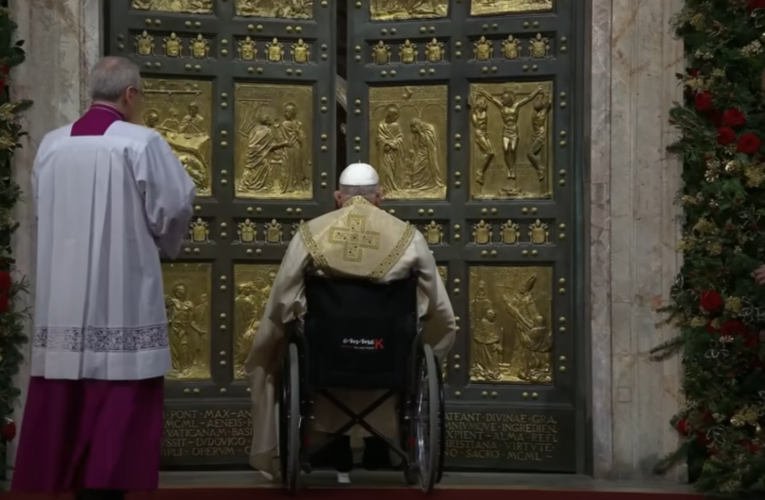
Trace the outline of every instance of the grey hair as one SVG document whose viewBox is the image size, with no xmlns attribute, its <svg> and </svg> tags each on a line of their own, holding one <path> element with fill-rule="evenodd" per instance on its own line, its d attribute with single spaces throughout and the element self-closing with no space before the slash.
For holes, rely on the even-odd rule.
<svg viewBox="0 0 765 500">
<path fill-rule="evenodd" d="M 339 187 L 339 191 L 344 195 L 350 197 L 358 196 L 362 196 L 366 198 L 373 197 L 377 195 L 379 190 L 379 185 L 377 184 L 371 185 L 355 186 L 342 185 L 342 183 Z"/>
<path fill-rule="evenodd" d="M 133 87 L 140 90 L 141 83 L 140 69 L 134 62 L 122 57 L 111 56 L 102 58 L 94 67 L 90 76 L 90 90 L 92 101 L 100 101 L 113 102 L 118 101 L 128 87 Z"/>
</svg>

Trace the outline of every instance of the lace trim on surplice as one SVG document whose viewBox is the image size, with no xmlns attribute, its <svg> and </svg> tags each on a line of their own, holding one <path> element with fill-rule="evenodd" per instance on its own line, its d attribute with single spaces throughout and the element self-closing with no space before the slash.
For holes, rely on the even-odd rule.
<svg viewBox="0 0 765 500">
<path fill-rule="evenodd" d="M 103 327 L 39 327 L 35 329 L 34 348 L 43 349 L 52 351 L 91 352 L 111 352 L 134 353 L 140 351 L 163 349 L 169 347 L 168 331 L 166 324 L 130 328 L 124 327 L 107 328 Z"/>
</svg>

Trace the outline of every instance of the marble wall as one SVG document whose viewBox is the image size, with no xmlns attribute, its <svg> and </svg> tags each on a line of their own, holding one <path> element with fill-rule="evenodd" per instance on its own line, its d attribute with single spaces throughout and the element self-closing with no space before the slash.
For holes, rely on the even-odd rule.
<svg viewBox="0 0 765 500">
<path fill-rule="evenodd" d="M 587 195 L 589 258 L 586 275 L 589 291 L 587 302 L 591 396 L 588 418 L 592 425 L 593 466 L 596 477 L 648 478 L 655 459 L 677 446 L 677 439 L 667 422 L 681 404 L 678 394 L 680 367 L 676 360 L 658 364 L 648 362 L 648 350 L 673 334 L 665 328 L 656 329 L 655 323 L 660 319 L 654 311 L 665 299 L 679 264 L 673 247 L 677 238 L 676 207 L 671 204 L 679 182 L 678 165 L 663 152 L 673 133 L 667 124 L 669 106 L 681 96 L 673 75 L 682 69 L 682 44 L 672 38 L 667 27 L 671 15 L 682 6 L 682 0 L 588 0 L 591 46 L 585 63 L 589 85 L 587 131 Z M 17 158 L 16 173 L 20 185 L 28 191 L 29 175 L 37 145 L 47 131 L 75 120 L 87 105 L 87 72 L 100 54 L 100 0 L 11 0 L 11 5 L 30 59 L 13 73 L 12 90 L 15 97 L 34 99 L 35 105 L 26 118 L 26 129 L 31 132 Z M 22 226 L 14 243 L 20 271 L 34 281 L 35 221 L 29 205 L 21 205 L 17 214 Z M 22 389 L 27 385 L 30 370 L 24 366 L 17 382 Z M 686 471 L 678 470 L 668 477 L 682 481 Z M 16 417 L 20 424 L 24 401 L 22 396 Z M 9 448 L 10 465 L 16 449 Z"/>
<path fill-rule="evenodd" d="M 590 102 L 589 159 L 589 230 L 590 249 L 589 278 L 592 405 L 594 468 L 597 477 L 649 478 L 655 461 L 678 445 L 677 435 L 667 423 L 680 406 L 681 367 L 678 358 L 657 364 L 649 361 L 649 349 L 674 336 L 672 329 L 655 327 L 661 319 L 655 312 L 666 297 L 679 267 L 679 258 L 674 249 L 678 238 L 677 209 L 672 200 L 679 187 L 679 165 L 665 153 L 666 146 L 673 140 L 674 131 L 668 126 L 668 112 L 673 102 L 683 97 L 674 75 L 683 70 L 683 45 L 670 34 L 668 23 L 673 13 L 682 8 L 682 0 L 591 0 Z M 679 481 L 686 476 L 685 469 L 674 470 L 668 477 Z"/>
</svg>

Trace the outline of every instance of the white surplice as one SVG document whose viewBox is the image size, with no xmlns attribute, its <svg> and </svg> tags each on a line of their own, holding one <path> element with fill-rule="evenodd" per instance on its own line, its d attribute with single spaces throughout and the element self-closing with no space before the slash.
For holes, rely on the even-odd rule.
<svg viewBox="0 0 765 500">
<path fill-rule="evenodd" d="M 71 136 L 71 124 L 47 134 L 38 150 L 32 177 L 32 186 L 38 219 L 37 266 L 35 325 L 31 375 L 57 379 L 141 380 L 165 375 L 171 366 L 162 278 L 158 247 L 171 257 L 176 256 L 189 226 L 195 192 L 194 184 L 165 141 L 151 129 L 120 121 L 112 124 L 103 136 Z"/>
<path fill-rule="evenodd" d="M 303 224 L 290 243 L 278 272 L 246 364 L 245 370 L 251 386 L 253 436 L 249 461 L 253 467 L 274 476 L 277 469 L 277 408 L 275 382 L 278 375 L 279 357 L 284 351 L 284 326 L 296 318 L 302 318 L 305 311 L 304 272 L 308 265 L 336 274 L 372 279 L 383 283 L 406 278 L 414 271 L 418 271 L 418 306 L 420 317 L 426 318 L 423 341 L 431 346 L 439 360 L 444 360 L 455 340 L 456 324 L 452 307 L 434 258 L 424 237 L 413 226 L 390 215 L 374 206 L 361 197 L 354 197 L 342 208 Z M 334 432 L 348 421 L 348 417 L 323 397 L 314 395 L 314 430 L 321 432 Z M 338 242 L 337 232 L 353 231 L 379 235 L 378 243 L 364 246 L 361 260 L 347 259 L 344 245 Z M 387 437 L 395 437 L 397 430 L 395 402 L 390 399 L 364 419 Z M 332 391 L 334 395 L 355 412 L 361 412 L 385 391 Z M 363 428 L 357 426 L 349 432 L 360 437 L 369 435 Z"/>
</svg>

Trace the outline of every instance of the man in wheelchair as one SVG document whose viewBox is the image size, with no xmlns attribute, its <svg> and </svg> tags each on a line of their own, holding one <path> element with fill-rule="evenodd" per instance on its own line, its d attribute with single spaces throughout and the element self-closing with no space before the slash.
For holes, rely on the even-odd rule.
<svg viewBox="0 0 765 500">
<path fill-rule="evenodd" d="M 253 435 L 250 457 L 251 466 L 274 477 L 278 469 L 277 388 L 280 367 L 289 339 L 291 322 L 303 320 L 307 310 L 306 288 L 310 279 L 353 279 L 376 283 L 398 283 L 413 275 L 412 309 L 423 320 L 422 343 L 430 346 L 437 359 L 443 361 L 453 345 L 456 330 L 455 317 L 443 282 L 432 254 L 425 239 L 415 227 L 379 209 L 382 195 L 377 172 L 371 165 L 356 163 L 342 171 L 335 197 L 338 209 L 301 225 L 290 243 L 278 272 L 248 357 L 245 370 L 251 386 Z M 335 399 L 356 414 L 361 414 L 384 394 L 384 390 L 333 390 L 328 397 L 312 393 L 313 431 L 327 436 L 340 430 L 348 423 L 350 416 L 329 399 Z M 360 425 L 355 425 L 327 448 L 323 458 L 340 473 L 352 469 L 351 436 L 363 437 L 365 446 L 363 466 L 372 470 L 390 465 L 388 444 Z M 387 400 L 362 419 L 390 440 L 396 441 L 399 424 L 395 398 Z"/>
</svg>

